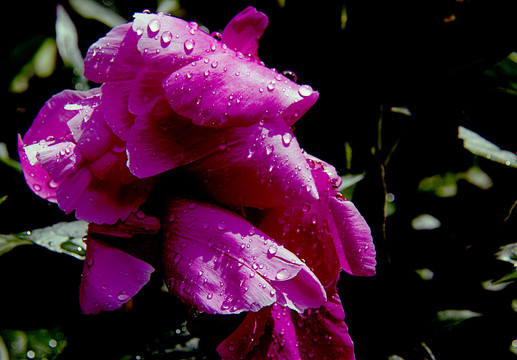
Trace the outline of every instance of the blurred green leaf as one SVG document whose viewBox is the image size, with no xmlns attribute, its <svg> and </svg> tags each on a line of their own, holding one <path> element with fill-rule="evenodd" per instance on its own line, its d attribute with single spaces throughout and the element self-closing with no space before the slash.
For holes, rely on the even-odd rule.
<svg viewBox="0 0 517 360">
<path fill-rule="evenodd" d="M 55 25 L 56 33 L 56 42 L 58 51 L 65 65 L 72 67 L 74 71 L 79 77 L 78 83 L 81 87 L 76 86 L 78 90 L 86 90 L 88 87 L 86 78 L 84 76 L 84 64 L 83 57 L 78 44 L 78 35 L 77 30 L 71 18 L 62 5 L 58 5 L 56 9 L 56 21 Z"/>
<path fill-rule="evenodd" d="M 69 255 L 79 259 L 84 260 L 85 252 L 85 245 L 83 239 L 87 234 L 88 223 L 84 221 L 73 221 L 60 223 L 47 227 L 30 231 L 24 233 L 16 234 L 0 235 L 0 255 L 19 245 L 31 244 L 32 243 L 42 246 L 52 251 Z"/>
<path fill-rule="evenodd" d="M 3 360 L 24 360 L 28 359 L 43 360 L 45 359 L 50 360 L 54 359 L 63 351 L 67 344 L 65 336 L 61 330 L 57 328 L 51 328 L 53 329 L 23 330 L 4 329 L 0 330 L 0 358 Z"/>
<path fill-rule="evenodd" d="M 515 153 L 501 149 L 497 146 L 476 133 L 462 126 L 458 126 L 458 138 L 463 140 L 464 148 L 476 155 L 482 156 L 487 159 L 490 160 L 513 167 L 517 167 L 517 156 Z"/>
<path fill-rule="evenodd" d="M 341 175 L 342 182 L 339 188 L 339 190 L 343 196 L 350 200 L 352 199 L 354 190 L 356 186 L 360 181 L 364 179 L 365 175 L 363 174 L 350 174 L 342 176 Z"/>
<path fill-rule="evenodd" d="M 56 54 L 57 52 L 55 40 L 51 38 L 46 38 L 41 44 L 30 60 L 25 64 L 11 82 L 10 87 L 10 92 L 21 93 L 28 89 L 30 79 L 34 76 L 45 78 L 50 76 L 54 72 L 56 64 Z"/>
<path fill-rule="evenodd" d="M 20 173 L 22 173 L 21 164 L 17 161 L 14 160 L 10 158 L 7 148 L 6 144 L 2 142 L 0 142 L 0 162 L 1 162 L 15 170 Z"/>
<path fill-rule="evenodd" d="M 465 320 L 473 318 L 482 316 L 481 313 L 474 312 L 470 310 L 461 310 L 450 309 L 446 310 L 440 311 L 437 314 L 437 318 L 439 322 L 443 323 L 446 327 L 451 328 L 456 326 Z"/>
<path fill-rule="evenodd" d="M 93 19 L 98 21 L 110 27 L 114 27 L 128 21 L 114 11 L 92 0 L 69 0 L 70 6 L 79 14 L 83 17 L 89 19 Z"/>
</svg>

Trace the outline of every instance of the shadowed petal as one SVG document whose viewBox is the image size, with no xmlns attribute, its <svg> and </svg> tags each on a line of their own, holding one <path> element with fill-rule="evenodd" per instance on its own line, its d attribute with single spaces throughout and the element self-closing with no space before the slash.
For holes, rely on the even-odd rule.
<svg viewBox="0 0 517 360">
<path fill-rule="evenodd" d="M 239 359 L 260 360 L 268 358 L 294 360 L 319 358 L 324 355 L 330 359 L 343 360 L 354 360 L 353 343 L 348 333 L 348 329 L 344 321 L 344 312 L 338 296 L 335 294 L 318 310 L 310 309 L 301 315 L 275 303 L 273 306 L 262 310 L 258 313 L 249 313 L 238 329 L 216 348 L 223 360 L 234 360 Z"/>
<path fill-rule="evenodd" d="M 354 275 L 371 276 L 375 274 L 376 256 L 375 249 L 371 235 L 370 228 L 353 203 L 349 201 L 337 193 L 336 195 L 329 198 L 329 206 L 339 234 L 340 244 L 342 247 L 345 259 L 341 258 L 342 268 L 347 272 Z"/>
<path fill-rule="evenodd" d="M 221 134 L 219 138 L 221 142 L 218 151 L 191 164 L 187 169 L 194 175 L 193 177 L 207 193 L 217 201 L 230 206 L 246 206 L 258 208 L 264 208 L 292 204 L 311 202 L 319 197 L 310 171 L 297 141 L 288 127 L 283 121 L 271 122 L 267 121 L 243 128 L 231 128 Z"/>
<path fill-rule="evenodd" d="M 319 282 L 310 271 L 298 258 L 254 227 L 242 217 L 218 207 L 197 201 L 176 200 L 169 203 L 163 227 L 165 236 L 164 253 L 164 266 L 170 290 L 186 301 L 198 307 L 202 312 L 226 314 L 247 311 L 255 311 L 276 301 L 280 301 L 301 312 L 308 307 L 318 306 L 326 300 L 325 293 Z M 303 283 L 297 277 L 301 271 Z M 304 291 L 295 287 L 302 286 Z"/>
<path fill-rule="evenodd" d="M 129 184 L 124 184 L 116 179 L 112 181 L 101 180 L 94 176 L 89 168 L 85 166 L 81 166 L 78 170 L 65 179 L 58 188 L 57 193 L 58 206 L 67 213 L 69 213 L 75 210 L 75 216 L 79 219 L 100 224 L 114 224 L 120 219 L 124 220 L 128 217 L 130 213 L 137 211 L 139 207 L 147 198 L 152 187 L 157 179 L 153 178 L 141 180 L 137 180 Z"/>
<path fill-rule="evenodd" d="M 120 307 L 129 300 L 150 280 L 150 276 L 154 269 L 151 265 L 128 254 L 104 242 L 90 238 L 87 240 L 86 258 L 80 288 L 80 304 L 84 314 L 96 314 L 101 311 L 114 310 Z"/>
</svg>

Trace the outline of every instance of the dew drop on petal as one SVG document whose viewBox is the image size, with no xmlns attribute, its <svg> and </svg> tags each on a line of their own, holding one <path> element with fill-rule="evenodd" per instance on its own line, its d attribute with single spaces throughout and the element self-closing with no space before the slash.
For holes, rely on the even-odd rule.
<svg viewBox="0 0 517 360">
<path fill-rule="evenodd" d="M 172 33 L 169 31 L 164 31 L 161 36 L 161 40 L 164 46 L 168 46 L 172 39 Z"/>
<path fill-rule="evenodd" d="M 287 146 L 291 143 L 292 137 L 293 136 L 289 133 L 286 133 L 282 135 L 282 141 L 285 146 Z"/>
<path fill-rule="evenodd" d="M 130 294 L 124 291 L 122 291 L 118 293 L 117 298 L 120 302 L 126 301 L 131 297 Z"/>
<path fill-rule="evenodd" d="M 213 62 L 212 60 L 211 67 L 213 68 L 217 68 L 218 64 L 218 63 L 215 59 Z"/>
<path fill-rule="evenodd" d="M 279 270 L 276 276 L 276 279 L 282 281 L 282 280 L 286 280 L 289 276 L 289 271 L 287 269 L 283 268 L 284 269 Z"/>
<path fill-rule="evenodd" d="M 311 86 L 307 85 L 303 85 L 299 87 L 298 94 L 299 92 L 300 96 L 305 97 L 310 96 L 314 91 Z"/>
<path fill-rule="evenodd" d="M 275 88 L 275 84 L 274 82 L 270 82 L 267 86 L 267 90 L 269 91 L 273 91 Z"/>
<path fill-rule="evenodd" d="M 154 19 L 148 23 L 148 28 L 151 33 L 155 33 L 159 31 L 161 26 L 161 25 L 159 21 L 160 20 Z"/>
<path fill-rule="evenodd" d="M 227 226 L 226 222 L 223 219 L 218 225 L 218 230 L 222 231 L 226 230 Z"/>
<path fill-rule="evenodd" d="M 277 245 L 274 244 L 272 245 L 268 248 L 268 255 L 269 253 L 272 257 L 273 256 L 277 253 L 278 249 Z"/>
<path fill-rule="evenodd" d="M 184 47 L 187 53 L 191 52 L 193 50 L 195 45 L 195 41 L 192 39 L 186 39 L 184 43 Z"/>
</svg>

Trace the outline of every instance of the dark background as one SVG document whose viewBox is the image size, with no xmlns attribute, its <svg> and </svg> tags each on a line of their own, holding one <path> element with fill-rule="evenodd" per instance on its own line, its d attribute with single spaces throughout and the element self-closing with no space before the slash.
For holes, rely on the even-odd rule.
<svg viewBox="0 0 517 360">
<path fill-rule="evenodd" d="M 270 24 L 260 42 L 259 55 L 268 67 L 296 72 L 299 83 L 309 84 L 321 93 L 318 102 L 296 125 L 295 131 L 302 148 L 336 166 L 341 175 L 365 173 L 353 192 L 353 200 L 371 226 L 378 255 L 378 274 L 372 278 L 356 278 L 343 274 L 339 286 L 358 360 L 385 359 L 396 354 L 404 359 L 515 359 L 509 348 L 516 338 L 515 283 L 499 291 L 486 290 L 482 282 L 498 279 L 512 270 L 511 264 L 496 260 L 494 254 L 504 245 L 517 241 L 517 219 L 509 212 L 517 198 L 517 169 L 474 156 L 463 148 L 457 129 L 462 124 L 504 149 L 516 152 L 517 93 L 511 88 L 509 74 L 498 72 L 498 64 L 517 48 L 516 23 L 509 1 L 496 0 L 386 1 L 327 1 L 311 2 L 287 0 L 282 8 L 277 1 L 185 1 L 181 1 L 183 17 L 219 31 L 235 14 L 251 4 L 268 15 Z M 176 359 L 183 355 L 163 350 L 179 340 L 168 332 L 179 327 L 188 309 L 156 290 L 161 284 L 152 284 L 135 299 L 135 309 L 90 317 L 80 315 L 77 298 L 82 264 L 77 260 L 39 248 L 22 246 L 0 257 L 0 328 L 29 330 L 58 327 L 69 343 L 58 359 L 135 359 L 138 354 L 145 358 Z M 78 77 L 58 59 L 56 70 L 48 79 L 33 78 L 25 93 L 8 92 L 10 82 L 46 38 L 55 36 L 55 1 L 5 2 L 4 13 L 12 16 L 13 25 L 4 24 L 2 67 L 2 82 L 4 89 L 4 114 L 0 124 L 0 141 L 6 143 L 12 158 L 17 159 L 16 133 L 24 134 L 46 99 L 65 88 L 73 88 Z M 0 206 L 0 233 L 15 233 L 73 219 L 31 193 L 20 174 L 0 162 L 0 196 L 9 195 Z M 464 180 L 457 181 L 457 195 L 444 198 L 418 189 L 421 179 L 439 174 L 461 173 L 475 165 L 491 177 L 494 185 L 486 191 Z M 83 56 L 90 45 L 110 29 L 104 24 L 80 16 L 63 2 L 77 29 Z M 157 8 L 154 1 L 117 0 L 107 3 L 129 21 L 134 12 Z M 482 314 L 453 326 L 437 319 L 437 312 L 451 309 L 468 310 Z M 434 230 L 414 230 L 410 221 L 422 213 L 432 214 L 442 225 Z M 435 274 L 431 280 L 423 280 L 414 270 L 428 268 Z M 385 200 L 388 193 L 395 199 L 389 205 L 395 212 L 386 218 Z M 406 107 L 412 116 L 391 111 L 392 107 Z M 344 29 L 340 26 L 343 6 L 348 18 Z M 211 333 L 200 324 L 191 331 Z M 212 356 L 201 351 L 196 357 Z"/>
</svg>

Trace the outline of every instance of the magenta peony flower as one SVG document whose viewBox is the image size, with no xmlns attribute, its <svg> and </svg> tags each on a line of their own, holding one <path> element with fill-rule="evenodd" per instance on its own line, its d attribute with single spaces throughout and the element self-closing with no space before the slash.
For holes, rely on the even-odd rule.
<svg viewBox="0 0 517 360">
<path fill-rule="evenodd" d="M 169 290 L 185 302 L 210 315 L 249 312 L 241 326 L 217 348 L 224 359 L 257 358 L 309 358 L 318 352 L 335 353 L 334 358 L 353 359 L 353 352 L 336 286 L 341 269 L 353 275 L 372 275 L 375 270 L 375 252 L 368 226 L 352 203 L 342 197 L 337 189 L 341 180 L 332 166 L 303 152 L 290 128 L 315 102 L 319 94 L 307 85 L 299 85 L 263 64 L 257 56 L 258 40 L 269 22 L 266 16 L 250 7 L 234 17 L 221 34 L 207 35 L 195 24 L 161 14 L 137 13 L 133 22 L 116 27 L 90 48 L 85 60 L 85 77 L 103 85 L 87 92 L 63 91 L 47 102 L 18 146 L 25 179 L 37 195 L 58 204 L 62 210 L 90 223 L 79 301 L 85 314 L 120 308 L 148 282 L 155 269 L 162 269 Z"/>
</svg>

